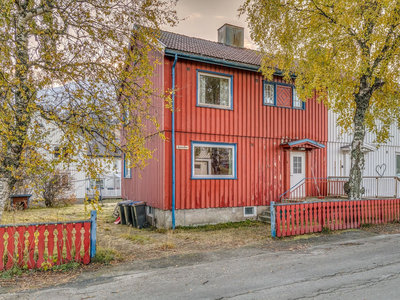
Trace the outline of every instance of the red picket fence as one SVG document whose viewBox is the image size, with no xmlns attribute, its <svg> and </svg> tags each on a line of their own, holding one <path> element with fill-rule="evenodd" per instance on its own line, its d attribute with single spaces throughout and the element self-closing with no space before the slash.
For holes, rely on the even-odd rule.
<svg viewBox="0 0 400 300">
<path fill-rule="evenodd" d="M 361 224 L 375 224 L 386 223 L 400 220 L 400 199 L 381 199 L 377 200 L 332 201 L 288 204 L 271 204 L 271 231 L 272 237 L 277 237 L 298 235 L 316 232 L 320 232 L 325 228 L 332 230 L 338 230 L 354 228 L 360 228 Z"/>
<path fill-rule="evenodd" d="M 78 221 L 71 223 L 58 223 L 32 224 L 11 226 L 7 225 L 1 225 L 0 230 L 0 271 L 6 270 L 16 266 L 22 267 L 27 266 L 28 269 L 39 268 L 46 266 L 60 265 L 72 261 L 81 262 L 88 265 L 91 256 L 90 251 L 91 237 L 90 239 L 91 221 Z"/>
</svg>

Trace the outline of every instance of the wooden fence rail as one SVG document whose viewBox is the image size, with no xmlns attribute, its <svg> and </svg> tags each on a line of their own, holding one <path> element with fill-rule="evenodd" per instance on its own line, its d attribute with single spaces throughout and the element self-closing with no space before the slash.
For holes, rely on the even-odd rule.
<svg viewBox="0 0 400 300">
<path fill-rule="evenodd" d="M 332 230 L 338 230 L 356 228 L 360 228 L 361 224 L 376 224 L 400 221 L 400 199 L 381 199 L 377 200 L 330 201 L 309 202 L 290 204 L 279 204 L 271 203 L 271 237 L 280 237 L 298 235 L 316 232 L 320 232 L 325 228 Z"/>
<path fill-rule="evenodd" d="M 90 263 L 91 258 L 95 255 L 95 244 L 96 240 L 93 236 L 92 232 L 96 233 L 96 224 L 97 214 L 93 210 L 90 220 L 56 223 L 43 223 L 12 225 L 0 225 L 0 271 L 7 270 L 14 266 L 23 267 L 27 267 L 28 269 L 48 267 L 55 265 L 59 265 L 73 261 L 80 262 L 86 264 Z"/>
</svg>

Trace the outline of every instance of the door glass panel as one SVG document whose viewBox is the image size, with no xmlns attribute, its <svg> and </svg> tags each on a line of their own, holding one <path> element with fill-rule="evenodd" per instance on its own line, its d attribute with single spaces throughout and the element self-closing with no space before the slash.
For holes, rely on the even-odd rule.
<svg viewBox="0 0 400 300">
<path fill-rule="evenodd" d="M 302 172 L 302 157 L 298 157 L 294 156 L 293 159 L 293 173 L 296 174 L 301 174 Z"/>
</svg>

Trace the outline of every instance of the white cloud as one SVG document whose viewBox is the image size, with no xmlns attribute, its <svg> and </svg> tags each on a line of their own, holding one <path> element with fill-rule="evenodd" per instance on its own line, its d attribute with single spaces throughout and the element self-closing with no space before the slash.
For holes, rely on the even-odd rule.
<svg viewBox="0 0 400 300">
<path fill-rule="evenodd" d="M 257 46 L 251 41 L 247 40 L 249 39 L 244 39 L 244 47 L 247 48 L 255 50 L 257 50 Z"/>
<path fill-rule="evenodd" d="M 189 19 L 197 19 L 202 17 L 202 14 L 196 13 L 192 13 L 186 18 Z"/>
</svg>

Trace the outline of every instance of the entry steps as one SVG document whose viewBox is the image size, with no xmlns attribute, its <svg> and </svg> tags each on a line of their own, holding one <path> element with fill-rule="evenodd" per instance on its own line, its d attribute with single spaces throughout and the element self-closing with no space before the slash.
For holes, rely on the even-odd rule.
<svg viewBox="0 0 400 300">
<path fill-rule="evenodd" d="M 267 209 L 264 211 L 259 215 L 258 216 L 258 220 L 265 223 L 270 224 L 271 224 L 271 217 L 270 210 L 270 206 L 267 206 Z"/>
</svg>

